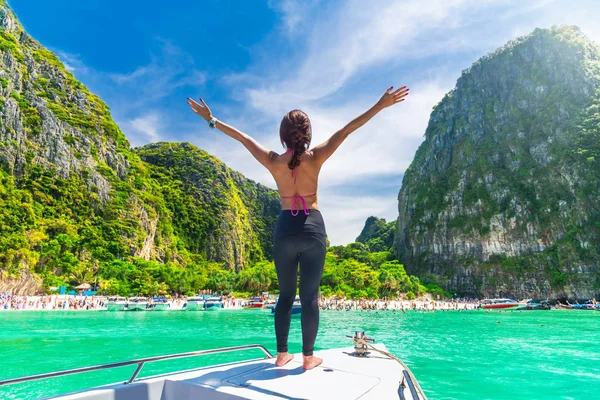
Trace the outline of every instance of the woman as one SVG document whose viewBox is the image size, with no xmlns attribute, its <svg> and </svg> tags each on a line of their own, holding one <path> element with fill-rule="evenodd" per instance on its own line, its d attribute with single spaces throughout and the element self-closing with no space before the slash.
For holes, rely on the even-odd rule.
<svg viewBox="0 0 600 400">
<path fill-rule="evenodd" d="M 303 344 L 303 369 L 310 370 L 323 362 L 312 354 L 319 324 L 318 292 L 326 254 L 326 232 L 323 219 L 318 209 L 317 195 L 318 175 L 323 164 L 349 135 L 367 122 L 383 109 L 400 102 L 408 95 L 409 89 L 404 86 L 394 91 L 391 86 L 375 105 L 334 134 L 326 141 L 310 149 L 312 131 L 309 117 L 301 110 L 294 110 L 285 115 L 280 126 L 280 140 L 286 151 L 282 154 L 269 151 L 249 136 L 215 118 L 204 100 L 200 99 L 200 104 L 188 97 L 188 103 L 194 112 L 206 120 L 211 128 L 217 128 L 224 133 L 242 143 L 257 160 L 270 171 L 274 178 L 281 197 L 282 210 L 276 223 L 274 235 L 274 260 L 279 282 L 280 294 L 275 313 L 275 326 L 277 345 L 277 355 L 276 366 L 284 366 L 294 357 L 288 353 L 287 342 L 291 319 L 291 312 L 296 293 L 298 269 L 300 265 L 300 298 L 302 305 L 301 321 Z"/>
</svg>

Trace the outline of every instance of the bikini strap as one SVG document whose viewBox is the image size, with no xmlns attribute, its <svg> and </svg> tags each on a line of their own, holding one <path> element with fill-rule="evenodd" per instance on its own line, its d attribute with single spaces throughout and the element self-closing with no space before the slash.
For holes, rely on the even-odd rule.
<svg viewBox="0 0 600 400">
<path fill-rule="evenodd" d="M 303 196 L 302 195 L 286 196 L 281 196 L 281 198 L 292 198 L 293 200 L 291 211 L 292 216 L 297 216 L 299 213 L 300 209 L 298 206 L 297 201 L 300 200 L 302 205 L 303 210 L 305 214 L 305 215 L 309 215 L 309 212 L 307 208 L 306 209 L 306 204 L 304 198 L 305 197 L 315 196 L 317 194 L 315 193 L 307 195 Z"/>
</svg>

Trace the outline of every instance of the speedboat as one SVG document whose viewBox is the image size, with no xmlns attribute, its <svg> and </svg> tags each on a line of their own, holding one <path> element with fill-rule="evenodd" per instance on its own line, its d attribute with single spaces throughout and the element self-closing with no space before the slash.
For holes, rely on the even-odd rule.
<svg viewBox="0 0 600 400">
<path fill-rule="evenodd" d="M 107 307 L 107 311 L 124 311 L 126 308 L 128 303 L 126 298 L 119 296 L 108 297 Z"/>
<path fill-rule="evenodd" d="M 292 316 L 295 315 L 300 315 L 302 310 L 302 308 L 301 303 L 299 299 L 296 299 L 293 304 L 292 307 Z M 271 309 L 273 315 L 275 313 L 276 307 L 276 306 Z"/>
<path fill-rule="evenodd" d="M 190 311 L 203 311 L 204 309 L 204 297 L 200 296 L 194 296 L 187 298 L 187 299 L 185 307 L 185 310 Z"/>
<path fill-rule="evenodd" d="M 247 309 L 261 309 L 263 306 L 265 302 L 260 298 L 251 298 L 248 303 L 244 308 Z"/>
<path fill-rule="evenodd" d="M 170 301 L 167 298 L 163 297 L 158 297 L 153 298 L 153 310 L 158 311 L 166 311 L 170 309 L 171 305 Z"/>
<path fill-rule="evenodd" d="M 302 371 L 302 358 L 299 353 L 284 367 L 275 367 L 275 358 L 264 346 L 256 344 L 158 356 L 16 378 L 0 381 L 0 387 L 8 385 L 130 365 L 137 366 L 132 375 L 122 378 L 120 382 L 104 386 L 93 387 L 69 394 L 51 397 L 56 400 L 109 400 L 120 399 L 143 400 L 180 400 L 197 399 L 216 400 L 301 399 L 324 400 L 336 399 L 345 400 L 353 399 L 368 400 L 391 399 L 428 400 L 413 374 L 403 361 L 389 352 L 384 344 L 372 344 L 372 339 L 366 337 L 362 331 L 357 331 L 352 338 L 355 346 L 316 351 L 315 355 L 324 358 L 323 364 L 309 371 Z M 262 351 L 263 357 L 249 360 L 174 372 L 146 377 L 138 378 L 143 366 L 152 362 L 243 350 Z"/>
<path fill-rule="evenodd" d="M 269 299 L 265 301 L 263 305 L 263 309 L 267 309 L 270 310 L 274 309 L 275 306 L 277 301 L 273 299 Z"/>
<path fill-rule="evenodd" d="M 204 307 L 206 311 L 216 311 L 222 309 L 223 307 L 222 299 L 218 297 L 208 297 L 204 303 Z"/>
<path fill-rule="evenodd" d="M 520 307 L 516 308 L 517 311 L 534 310 L 550 310 L 551 308 L 550 304 L 546 301 L 539 302 L 529 301 L 527 304 L 519 306 Z"/>
<path fill-rule="evenodd" d="M 521 305 L 513 299 L 504 299 L 500 298 L 498 299 L 487 299 L 482 302 L 480 306 L 482 308 L 488 310 L 500 309 L 502 310 L 515 309 Z"/>
<path fill-rule="evenodd" d="M 598 309 L 600 306 L 595 300 L 589 300 L 583 304 L 580 304 L 576 302 L 576 304 L 572 304 L 567 301 L 567 304 L 565 305 L 559 302 L 558 304 L 559 308 L 565 309 L 578 310 L 591 310 Z"/>
<path fill-rule="evenodd" d="M 148 302 L 146 298 L 140 297 L 133 297 L 128 300 L 128 304 L 127 309 L 129 311 L 146 311 L 146 310 L 148 306 Z"/>
</svg>

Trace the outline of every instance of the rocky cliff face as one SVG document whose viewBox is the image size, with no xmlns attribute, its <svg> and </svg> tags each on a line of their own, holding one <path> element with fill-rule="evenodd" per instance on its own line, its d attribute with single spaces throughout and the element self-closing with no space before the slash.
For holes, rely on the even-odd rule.
<svg viewBox="0 0 600 400">
<path fill-rule="evenodd" d="M 0 1 L 0 281 L 17 282 L 27 276 L 28 288 L 56 285 L 95 275 L 103 263 L 135 257 L 183 266 L 201 260 L 221 261 L 228 268 L 239 269 L 248 262 L 270 256 L 270 230 L 278 208 L 269 189 L 249 181 L 206 154 L 185 145 L 175 145 L 171 153 L 177 156 L 188 150 L 207 162 L 195 165 L 190 176 L 185 169 L 167 177 L 186 182 L 180 194 L 186 198 L 186 212 L 193 214 L 194 228 L 187 226 L 189 219 L 173 207 L 177 200 L 165 189 L 168 185 L 158 167 L 183 166 L 180 160 L 157 159 L 154 151 L 162 147 L 149 147 L 136 153 L 111 117 L 109 108 L 68 72 L 54 54 L 45 49 L 25 32 L 10 8 Z M 154 164 L 146 164 L 137 153 L 142 154 Z M 160 155 L 168 158 L 169 152 Z"/>
<path fill-rule="evenodd" d="M 600 173 L 598 151 L 600 140 L 600 50 L 574 27 L 555 28 L 546 30 L 538 29 L 529 35 L 518 39 L 473 64 L 458 80 L 456 86 L 433 110 L 425 137 L 404 177 L 399 197 L 399 217 L 395 249 L 409 272 L 462 294 L 494 296 L 591 298 L 600 296 Z"/>
</svg>

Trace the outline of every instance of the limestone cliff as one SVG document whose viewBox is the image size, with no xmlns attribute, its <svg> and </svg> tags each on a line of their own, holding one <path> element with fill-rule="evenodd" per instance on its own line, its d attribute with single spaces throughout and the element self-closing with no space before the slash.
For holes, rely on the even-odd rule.
<svg viewBox="0 0 600 400">
<path fill-rule="evenodd" d="M 423 141 L 405 175 L 399 195 L 399 216 L 395 249 L 408 272 L 462 294 L 493 296 L 591 298 L 600 296 L 600 50 L 575 27 L 554 27 L 550 29 L 539 29 L 508 44 L 476 62 L 463 72 L 456 85 L 433 110 Z"/>
</svg>

